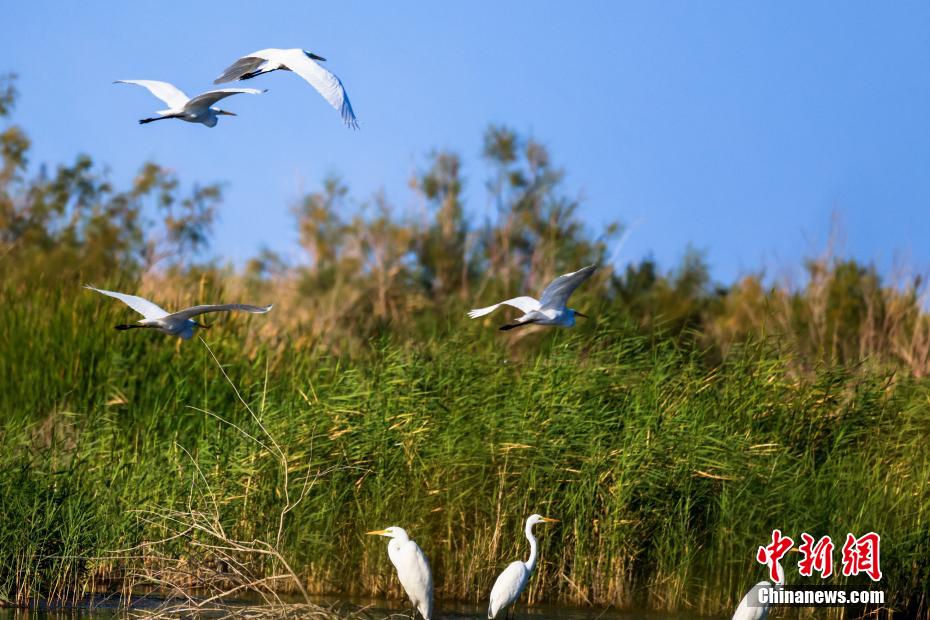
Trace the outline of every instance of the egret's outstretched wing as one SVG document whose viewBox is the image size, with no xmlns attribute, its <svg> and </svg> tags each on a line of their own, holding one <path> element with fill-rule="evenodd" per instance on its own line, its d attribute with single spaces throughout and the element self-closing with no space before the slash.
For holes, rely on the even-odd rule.
<svg viewBox="0 0 930 620">
<path fill-rule="evenodd" d="M 263 51 L 240 58 L 224 70 L 220 76 L 214 80 L 214 84 L 218 84 L 238 80 L 244 75 L 252 73 L 262 65 L 269 59 L 255 55 L 264 52 L 272 50 L 261 50 Z"/>
<path fill-rule="evenodd" d="M 541 295 L 540 304 L 541 307 L 550 307 L 561 308 L 565 306 L 569 297 L 578 286 L 592 275 L 598 266 L 590 265 L 577 271 L 565 274 L 554 279 L 544 290 Z"/>
<path fill-rule="evenodd" d="M 259 314 L 267 313 L 272 309 L 272 305 L 264 306 L 256 306 L 244 304 L 218 304 L 214 305 L 201 305 L 188 308 L 168 315 L 169 318 L 182 320 L 191 318 L 202 314 L 215 312 L 228 311 L 241 311 Z"/>
<path fill-rule="evenodd" d="M 468 312 L 468 317 L 474 319 L 489 314 L 502 305 L 508 305 L 520 310 L 525 314 L 538 309 L 541 307 L 540 302 L 533 298 L 528 296 L 522 296 L 506 300 L 494 305 L 477 309 L 473 309 Z"/>
<path fill-rule="evenodd" d="M 263 90 L 248 88 L 230 88 L 228 89 L 218 89 L 205 92 L 196 96 L 186 103 L 185 108 L 193 109 L 202 107 L 208 108 L 224 98 L 237 94 L 243 93 L 248 94 L 260 94 L 267 91 Z"/>
<path fill-rule="evenodd" d="M 312 85 L 341 115 L 344 123 L 351 128 L 358 128 L 357 120 L 343 85 L 338 77 L 310 58 L 301 49 L 281 50 L 286 53 L 282 61 L 288 68 Z"/>
<path fill-rule="evenodd" d="M 297 74 L 310 84 L 340 113 L 345 124 L 353 129 L 358 127 L 357 119 L 343 85 L 338 77 L 307 56 L 304 50 L 298 48 L 290 49 L 269 48 L 257 51 L 241 58 L 227 68 L 213 83 L 221 83 L 240 79 L 244 76 L 249 76 L 267 62 L 272 69 L 282 66 Z"/>
<path fill-rule="evenodd" d="M 167 311 L 150 301 L 141 297 L 122 293 L 99 289 L 85 284 L 86 288 L 117 299 L 121 301 L 140 314 L 146 319 L 159 319 L 169 315 Z"/>
<path fill-rule="evenodd" d="M 186 94 L 172 84 L 166 82 L 149 80 L 118 80 L 113 83 L 129 84 L 141 86 L 147 89 L 152 94 L 173 109 L 178 109 L 183 108 L 188 101 Z"/>
</svg>

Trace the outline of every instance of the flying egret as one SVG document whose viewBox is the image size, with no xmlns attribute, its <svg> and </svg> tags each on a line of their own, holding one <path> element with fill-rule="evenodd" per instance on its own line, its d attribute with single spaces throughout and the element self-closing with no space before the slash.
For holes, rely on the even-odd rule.
<svg viewBox="0 0 930 620">
<path fill-rule="evenodd" d="M 576 315 L 587 319 L 587 315 L 566 306 L 568 298 L 577 287 L 591 276 L 596 269 L 597 265 L 590 265 L 577 271 L 565 274 L 556 278 L 543 290 L 540 300 L 527 296 L 522 296 L 506 300 L 494 305 L 483 308 L 470 310 L 467 315 L 473 319 L 489 314 L 502 305 L 508 305 L 521 310 L 524 314 L 512 323 L 501 326 L 500 330 L 508 330 L 525 325 L 533 324 L 568 327 L 574 327 Z"/>
<path fill-rule="evenodd" d="M 156 112 L 160 116 L 141 119 L 139 123 L 144 124 L 163 119 L 175 118 L 190 122 L 203 124 L 208 127 L 213 127 L 217 124 L 219 115 L 237 116 L 235 113 L 212 107 L 216 103 L 222 99 L 239 93 L 252 94 L 262 94 L 263 90 L 247 88 L 231 89 L 218 89 L 205 92 L 190 99 L 180 89 L 167 82 L 148 80 L 118 80 L 113 83 L 138 85 L 144 87 L 153 95 L 168 105 L 168 109 Z"/>
<path fill-rule="evenodd" d="M 264 306 L 257 306 L 242 304 L 199 305 L 173 313 L 168 312 L 154 303 L 141 297 L 122 293 L 99 289 L 86 285 L 87 289 L 118 299 L 145 317 L 134 324 L 122 324 L 114 326 L 118 330 L 141 329 L 146 328 L 155 329 L 162 333 L 178 336 L 185 340 L 192 338 L 195 327 L 207 329 L 211 326 L 194 322 L 193 317 L 206 313 L 226 311 L 241 311 L 258 314 L 264 314 L 272 309 L 272 305 Z"/>
<path fill-rule="evenodd" d="M 537 541 L 532 532 L 533 526 L 537 523 L 551 523 L 558 522 L 558 519 L 547 518 L 536 513 L 527 518 L 525 526 L 525 535 L 530 544 L 530 556 L 526 562 L 514 561 L 502 572 L 495 582 L 491 592 L 487 618 L 491 619 L 495 618 L 499 612 L 514 602 L 525 588 L 537 561 Z"/>
<path fill-rule="evenodd" d="M 357 129 L 358 123 L 345 89 L 339 78 L 316 62 L 327 60 L 301 48 L 285 49 L 270 48 L 257 51 L 240 58 L 226 69 L 213 83 L 217 84 L 239 80 L 245 80 L 278 70 L 293 71 L 315 88 L 341 115 L 344 123 L 350 128 Z"/>
<path fill-rule="evenodd" d="M 751 588 L 744 596 L 740 602 L 731 620 L 765 620 L 769 615 L 771 602 L 761 603 L 759 591 L 765 589 L 773 589 L 777 590 L 781 589 L 785 582 L 785 574 L 779 561 L 775 559 L 776 573 L 779 577 L 774 586 L 767 580 L 761 581 Z M 798 552 L 798 548 L 793 548 L 789 551 Z"/>
<path fill-rule="evenodd" d="M 424 620 L 431 620 L 433 608 L 433 588 L 432 577 L 429 563 L 425 555 L 418 545 L 410 539 L 407 533 L 403 528 L 392 526 L 385 529 L 366 532 L 367 535 L 385 536 L 391 539 L 388 544 L 388 555 L 397 572 L 401 584 L 415 609 L 419 611 Z"/>
</svg>

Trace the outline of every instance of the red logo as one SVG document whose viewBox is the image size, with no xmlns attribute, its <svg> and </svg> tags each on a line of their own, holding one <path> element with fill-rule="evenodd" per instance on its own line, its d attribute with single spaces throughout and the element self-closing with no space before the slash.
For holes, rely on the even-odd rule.
<svg viewBox="0 0 930 620">
<path fill-rule="evenodd" d="M 789 537 L 783 537 L 781 531 L 777 529 L 772 531 L 772 542 L 767 546 L 758 548 L 756 559 L 760 563 L 769 566 L 770 579 L 777 584 L 783 583 L 784 575 L 780 574 L 781 570 L 778 561 L 794 546 L 794 541 Z"/>
<path fill-rule="evenodd" d="M 870 532 L 857 539 L 852 533 L 848 534 L 842 549 L 842 575 L 851 576 L 865 573 L 874 581 L 879 581 L 882 577 L 880 566 L 880 536 L 876 533 Z"/>
<path fill-rule="evenodd" d="M 874 532 L 870 532 L 858 538 L 853 533 L 848 533 L 842 549 L 842 576 L 854 576 L 864 573 L 874 581 L 880 581 L 883 575 L 880 566 L 880 535 Z M 830 536 L 824 536 L 815 542 L 815 538 L 805 532 L 801 534 L 802 544 L 795 551 L 802 553 L 802 558 L 798 563 L 800 576 L 811 577 L 816 570 L 823 579 L 833 575 L 833 553 L 835 546 Z M 794 545 L 793 539 L 782 534 L 781 530 L 775 529 L 772 533 L 772 542 L 768 545 L 757 549 L 756 560 L 760 563 L 768 566 L 770 580 L 777 584 L 784 583 L 784 575 L 779 562 Z"/>
<path fill-rule="evenodd" d="M 833 555 L 834 545 L 830 536 L 824 536 L 814 544 L 814 538 L 806 532 L 800 535 L 804 542 L 798 547 L 803 557 L 798 563 L 800 576 L 812 576 L 814 569 L 820 573 L 821 578 L 827 578 L 833 574 Z"/>
</svg>

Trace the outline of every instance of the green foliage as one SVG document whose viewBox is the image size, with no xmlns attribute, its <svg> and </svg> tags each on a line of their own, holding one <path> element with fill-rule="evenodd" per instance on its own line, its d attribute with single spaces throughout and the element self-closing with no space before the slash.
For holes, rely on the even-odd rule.
<svg viewBox="0 0 930 620">
<path fill-rule="evenodd" d="M 526 552 L 520 533 L 522 518 L 535 510 L 561 518 L 563 524 L 541 531 L 543 562 L 529 589 L 531 599 L 724 613 L 762 573 L 753 556 L 775 526 L 796 535 L 878 531 L 883 536 L 884 585 L 896 610 L 922 614 L 930 568 L 923 548 L 930 514 L 927 389 L 925 382 L 823 365 L 807 378 L 790 378 L 789 360 L 762 342 L 737 347 L 721 365 L 709 367 L 700 353 L 669 338 L 651 340 L 606 319 L 595 328 L 552 333 L 514 358 L 480 325 L 455 326 L 418 345 L 386 338 L 362 359 L 349 360 L 285 343 L 242 352 L 261 319 L 230 317 L 208 335 L 221 363 L 288 455 L 291 497 L 299 495 L 307 473 L 315 480 L 304 501 L 287 516 L 283 551 L 312 591 L 397 595 L 382 545 L 362 537 L 361 532 L 397 523 L 409 529 L 431 557 L 440 599 L 481 600 L 501 566 Z M 118 321 L 124 310 L 91 297 L 31 295 L 4 316 L 5 334 L 0 344 L 0 405 L 6 413 L 0 443 L 6 509 L 0 515 L 3 564 L 1 596 L 12 601 L 27 574 L 30 596 L 76 593 L 125 569 L 102 553 L 158 538 L 159 529 L 134 517 L 130 509 L 189 504 L 198 468 L 210 479 L 225 529 L 239 538 L 274 540 L 283 481 L 272 455 L 214 414 L 256 437 L 261 433 L 198 341 L 181 347 L 153 333 L 135 339 L 102 327 Z M 58 556 L 78 557 L 62 567 Z"/>
<path fill-rule="evenodd" d="M 50 174 L 43 165 L 36 174 L 30 175 L 27 165 L 29 142 L 21 128 L 11 124 L 0 135 L 0 261 L 6 281 L 30 282 L 43 279 L 72 283 L 81 278 L 101 279 L 115 273 L 131 277 L 166 260 L 176 265 L 179 259 L 195 257 L 208 243 L 216 205 L 222 197 L 217 185 L 195 186 L 188 196 L 182 196 L 177 176 L 154 163 L 144 163 L 129 189 L 117 190 L 89 155 L 78 155 L 72 164 L 58 166 Z M 11 76 L 0 80 L 0 119 L 9 112 L 16 98 Z"/>
<path fill-rule="evenodd" d="M 204 500 L 191 490 L 209 481 L 224 529 L 243 539 L 274 540 L 285 482 L 271 453 L 230 424 L 256 437 L 260 434 L 200 342 L 177 344 L 155 333 L 118 334 L 108 326 L 126 321 L 128 309 L 79 289 L 84 280 L 132 290 L 157 287 L 157 301 L 168 307 L 237 295 L 274 299 L 276 311 L 258 318 L 225 316 L 207 337 L 232 378 L 288 455 L 290 496 L 313 480 L 305 499 L 287 515 L 282 550 L 312 590 L 396 594 L 382 547 L 359 533 L 396 523 L 408 527 L 432 559 L 440 598 L 480 599 L 503 564 L 525 552 L 519 533 L 524 516 L 538 510 L 564 519 L 542 534 L 542 564 L 529 589 L 531 599 L 722 613 L 762 574 L 752 556 L 774 527 L 842 537 L 847 532 L 880 531 L 889 607 L 909 615 L 927 614 L 928 475 L 930 321 L 920 305 L 921 281 L 889 287 L 870 266 L 830 256 L 810 262 L 803 287 L 774 286 L 755 275 L 726 287 L 715 286 L 700 252 L 688 251 L 680 265 L 664 273 L 652 260 L 614 271 L 603 263 L 620 227 L 589 231 L 544 145 L 504 127 L 488 128 L 484 149 L 493 216 L 478 224 L 467 216 L 463 162 L 454 152 L 433 153 L 411 183 L 426 207 L 425 213 L 402 214 L 381 194 L 358 201 L 343 180 L 332 176 L 293 207 L 305 260 L 292 266 L 267 249 L 241 273 L 189 262 L 204 251 L 221 193 L 217 184 L 182 190 L 177 177 L 155 163 L 144 164 L 130 187 L 118 190 L 89 155 L 48 171 L 28 166 L 29 141 L 22 129 L 10 123 L 0 135 L 0 297 L 0 360 L 0 601 L 75 598 L 112 578 L 117 585 L 152 559 L 113 555 L 163 534 L 134 510 L 183 507 Z M 551 276 L 594 261 L 604 265 L 572 301 L 597 318 L 570 331 L 524 331 L 506 339 L 493 330 L 495 320 L 464 320 L 465 303 L 483 304 L 542 287 Z M 0 81 L 0 118 L 8 115 L 15 101 L 13 82 Z M 169 550 L 197 571 L 196 553 L 175 540 Z"/>
</svg>

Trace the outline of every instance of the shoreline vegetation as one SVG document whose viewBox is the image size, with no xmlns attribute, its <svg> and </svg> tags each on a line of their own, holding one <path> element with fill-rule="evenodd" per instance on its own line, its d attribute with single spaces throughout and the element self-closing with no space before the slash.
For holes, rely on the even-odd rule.
<svg viewBox="0 0 930 620">
<path fill-rule="evenodd" d="M 484 157 L 491 176 L 483 181 L 497 215 L 478 224 L 466 215 L 464 164 L 454 152 L 433 153 L 412 181 L 424 213 L 400 214 L 382 194 L 354 203 L 344 182 L 331 177 L 292 208 L 305 260 L 291 265 L 269 250 L 238 271 L 204 259 L 222 194 L 220 185 L 183 186 L 166 168 L 147 162 L 129 188 L 117 189 L 90 156 L 36 171 L 28 165 L 29 136 L 13 122 L 14 80 L 0 80 L 0 313 L 0 603 L 20 606 L 76 601 L 93 592 L 157 588 L 178 595 L 252 591 L 274 608 L 280 593 L 401 596 L 381 541 L 366 540 L 363 532 L 396 524 L 407 529 L 432 562 L 437 601 L 485 601 L 498 570 L 527 553 L 522 521 L 536 511 L 562 520 L 540 534 L 540 562 L 522 601 L 729 614 L 749 587 L 766 576 L 753 557 L 777 527 L 792 537 L 880 533 L 885 609 L 830 609 L 833 618 L 866 614 L 927 617 L 930 588 L 930 456 L 930 328 L 920 277 L 888 286 L 874 268 L 829 253 L 807 262 L 805 284 L 792 287 L 753 275 L 729 286 L 712 283 L 700 255 L 693 252 L 667 273 L 648 260 L 622 268 L 606 265 L 622 227 L 593 232 L 584 227 L 545 146 L 498 126 L 487 130 Z M 223 316 L 203 338 L 180 344 L 159 334 L 115 332 L 131 311 L 80 289 L 84 283 L 142 294 L 169 308 L 232 297 L 276 306 L 266 317 Z M 596 261 L 603 267 L 571 300 L 593 318 L 571 330 L 529 328 L 503 336 L 495 330 L 504 316 L 468 321 L 466 308 L 539 288 L 549 277 Z M 799 578 L 796 566 L 786 565 L 788 583 L 821 583 Z M 823 584 L 865 583 L 836 576 Z"/>
</svg>

